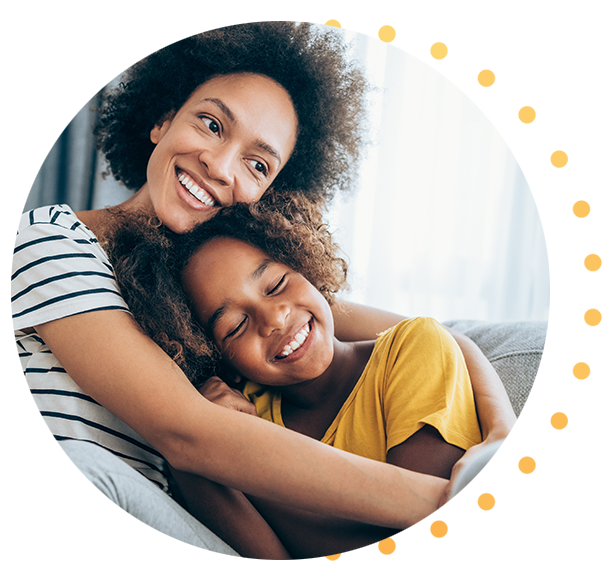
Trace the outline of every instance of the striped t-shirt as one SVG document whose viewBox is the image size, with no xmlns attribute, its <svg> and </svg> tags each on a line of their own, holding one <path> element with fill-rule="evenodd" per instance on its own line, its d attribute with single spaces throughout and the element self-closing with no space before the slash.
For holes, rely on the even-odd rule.
<svg viewBox="0 0 610 580">
<path fill-rule="evenodd" d="M 13 325 L 19 354 L 28 384 L 42 415 L 57 440 L 81 440 L 96 443 L 117 455 L 167 492 L 166 463 L 160 454 L 123 422 L 83 392 L 69 376 L 43 341 L 32 328 L 43 323 L 80 313 L 103 310 L 129 310 L 120 294 L 107 256 L 90 229 L 81 223 L 68 205 L 54 205 L 33 210 L 23 214 L 20 222 L 13 259 L 12 290 Z"/>
</svg>

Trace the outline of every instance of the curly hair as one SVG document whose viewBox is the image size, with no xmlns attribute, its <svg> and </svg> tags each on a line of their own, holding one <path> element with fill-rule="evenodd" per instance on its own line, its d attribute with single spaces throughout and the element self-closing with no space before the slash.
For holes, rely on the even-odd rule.
<svg viewBox="0 0 610 580">
<path fill-rule="evenodd" d="M 104 154 L 111 173 L 129 189 L 138 190 L 146 182 L 146 167 L 154 146 L 150 139 L 150 131 L 179 109 L 200 85 L 216 76 L 237 73 L 253 73 L 267 76 L 282 85 L 290 95 L 298 118 L 298 138 L 293 154 L 273 183 L 273 188 L 280 192 L 301 191 L 313 199 L 330 199 L 337 191 L 349 191 L 353 188 L 366 128 L 366 95 L 368 85 L 360 68 L 348 55 L 348 47 L 338 31 L 306 23 L 278 22 L 259 22 L 222 28 L 190 37 L 159 50 L 128 69 L 115 89 L 105 94 L 100 117 L 95 130 L 97 146 Z"/>
<path fill-rule="evenodd" d="M 347 264 L 338 254 L 339 250 L 323 220 L 321 206 L 302 195 L 274 193 L 273 199 L 264 199 L 254 204 L 239 204 L 219 210 L 218 214 L 189 233 L 180 235 L 173 233 L 156 219 L 146 215 L 110 209 L 116 215 L 104 242 L 122 295 L 139 325 L 181 368 L 193 384 L 202 383 L 217 372 L 220 354 L 213 340 L 197 322 L 190 308 L 190 301 L 180 285 L 181 274 L 192 256 L 208 242 L 219 237 L 235 238 L 251 244 L 302 275 L 332 304 L 335 293 L 346 286 Z"/>
</svg>

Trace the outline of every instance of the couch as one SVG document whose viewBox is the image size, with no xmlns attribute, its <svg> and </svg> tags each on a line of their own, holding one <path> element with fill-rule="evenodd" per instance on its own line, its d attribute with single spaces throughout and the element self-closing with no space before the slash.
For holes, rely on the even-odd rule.
<svg viewBox="0 0 610 580">
<path fill-rule="evenodd" d="M 231 548 L 192 517 L 170 497 L 117 457 L 93 444 L 79 441 L 69 441 L 60 443 L 67 454 L 88 479 L 111 500 L 133 516 L 159 531 L 190 544 L 220 553 L 238 555 Z M 515 413 L 519 415 L 526 401 L 535 379 L 544 347 L 547 326 L 545 322 L 523 322 L 489 323 L 467 320 L 452 320 L 443 324 L 466 335 L 478 345 L 498 373 L 506 389 Z M 456 481 L 456 492 L 462 489 L 484 466 L 496 449 L 490 449 L 486 456 L 470 464 L 468 470 L 463 470 L 461 481 Z"/>
</svg>

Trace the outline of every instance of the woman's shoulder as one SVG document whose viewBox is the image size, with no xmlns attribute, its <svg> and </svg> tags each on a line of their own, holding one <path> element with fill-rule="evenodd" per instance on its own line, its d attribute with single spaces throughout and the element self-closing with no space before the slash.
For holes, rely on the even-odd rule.
<svg viewBox="0 0 610 580">
<path fill-rule="evenodd" d="M 41 231 L 46 229 L 50 229 L 54 230 L 63 229 L 70 231 L 74 231 L 85 228 L 89 231 L 78 218 L 76 214 L 68 204 L 55 204 L 29 210 L 23 213 L 19 222 L 18 235 L 25 231 Z"/>
<path fill-rule="evenodd" d="M 107 257 L 105 252 L 101 247 L 95 235 L 78 217 L 69 205 L 62 204 L 56 204 L 29 210 L 22 214 L 18 228 L 13 257 L 14 266 L 19 267 L 22 263 L 52 255 L 60 256 L 72 253 L 93 253 L 98 258 L 107 263 Z"/>
</svg>

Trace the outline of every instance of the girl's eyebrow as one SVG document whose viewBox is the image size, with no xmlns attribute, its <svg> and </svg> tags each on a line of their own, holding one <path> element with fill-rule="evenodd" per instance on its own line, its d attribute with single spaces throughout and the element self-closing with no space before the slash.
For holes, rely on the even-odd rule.
<svg viewBox="0 0 610 580">
<path fill-rule="evenodd" d="M 225 313 L 227 304 L 225 302 L 221 307 L 217 309 L 214 313 L 208 320 L 206 325 L 205 325 L 209 335 L 213 336 L 217 326 L 220 320 Z"/>
<path fill-rule="evenodd" d="M 225 314 L 230 303 L 230 301 L 225 301 L 212 315 L 208 320 L 205 326 L 211 336 L 213 336 L 217 326 L 220 321 Z M 261 278 L 265 271 L 268 269 L 269 265 L 275 262 L 272 258 L 266 258 L 261 263 L 252 273 L 248 278 L 249 281 L 255 281 Z"/>
<path fill-rule="evenodd" d="M 274 263 L 274 260 L 270 258 L 265 258 L 261 263 L 252 273 L 249 277 L 249 281 L 254 281 L 260 278 L 268 268 L 270 264 Z"/>
</svg>

